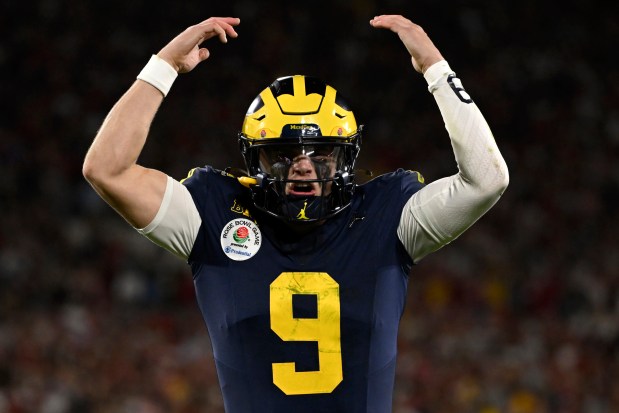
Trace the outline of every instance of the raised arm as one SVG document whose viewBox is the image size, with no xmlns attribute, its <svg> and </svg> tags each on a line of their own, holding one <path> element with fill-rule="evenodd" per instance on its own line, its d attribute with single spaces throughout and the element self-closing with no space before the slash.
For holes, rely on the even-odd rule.
<svg viewBox="0 0 619 413">
<path fill-rule="evenodd" d="M 422 28 L 401 16 L 378 16 L 369 23 L 374 27 L 385 28 L 397 33 L 411 55 L 414 68 L 424 75 L 440 110 L 451 141 L 458 168 L 458 173 L 431 183 L 413 195 L 404 208 L 398 230 L 400 239 L 415 262 L 456 238 L 476 221 L 496 203 L 507 187 L 509 179 L 507 167 L 501 155 L 488 125 L 472 99 L 464 90 L 461 83 Z"/>
<path fill-rule="evenodd" d="M 187 73 L 210 56 L 209 50 L 201 46 L 205 40 L 216 37 L 225 43 L 228 37 L 238 37 L 234 27 L 240 23 L 238 18 L 224 17 L 213 17 L 188 28 L 176 37 L 154 56 L 128 90 L 111 109 L 103 123 L 86 155 L 83 167 L 84 176 L 102 198 L 107 202 L 134 227 L 141 228 L 150 223 L 158 211 L 166 188 L 167 176 L 162 172 L 144 167 L 136 163 L 145 143 L 151 124 L 158 109 L 178 73 Z"/>
</svg>

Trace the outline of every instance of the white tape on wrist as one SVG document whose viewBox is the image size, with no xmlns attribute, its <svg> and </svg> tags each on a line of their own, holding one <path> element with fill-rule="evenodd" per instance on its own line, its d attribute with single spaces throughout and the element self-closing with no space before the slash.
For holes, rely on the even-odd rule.
<svg viewBox="0 0 619 413">
<path fill-rule="evenodd" d="M 156 55 L 152 55 L 149 61 L 138 75 L 137 78 L 150 84 L 162 92 L 165 98 L 179 73 L 167 62 Z"/>
</svg>

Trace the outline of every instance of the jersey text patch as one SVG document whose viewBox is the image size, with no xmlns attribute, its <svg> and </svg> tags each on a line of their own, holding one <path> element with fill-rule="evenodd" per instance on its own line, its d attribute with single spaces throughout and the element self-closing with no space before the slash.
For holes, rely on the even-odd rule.
<svg viewBox="0 0 619 413">
<path fill-rule="evenodd" d="M 226 224 L 223 229 L 220 237 L 222 250 L 231 259 L 237 261 L 243 261 L 249 259 L 255 255 L 260 248 L 262 240 L 261 232 L 256 224 L 250 220 L 239 218 L 231 221 Z"/>
<path fill-rule="evenodd" d="M 469 94 L 464 90 L 462 83 L 455 75 L 452 74 L 448 76 L 448 83 L 452 89 L 461 101 L 465 103 L 472 103 L 473 101 Z"/>
</svg>

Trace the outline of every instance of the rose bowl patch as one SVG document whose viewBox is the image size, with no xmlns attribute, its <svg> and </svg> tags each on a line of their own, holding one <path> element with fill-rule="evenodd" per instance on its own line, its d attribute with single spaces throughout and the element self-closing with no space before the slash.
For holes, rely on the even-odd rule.
<svg viewBox="0 0 619 413">
<path fill-rule="evenodd" d="M 249 259 L 255 255 L 260 248 L 262 240 L 260 229 L 255 223 L 247 219 L 239 218 L 228 222 L 223 228 L 220 239 L 223 252 L 231 259 L 237 261 L 243 261 Z"/>
</svg>

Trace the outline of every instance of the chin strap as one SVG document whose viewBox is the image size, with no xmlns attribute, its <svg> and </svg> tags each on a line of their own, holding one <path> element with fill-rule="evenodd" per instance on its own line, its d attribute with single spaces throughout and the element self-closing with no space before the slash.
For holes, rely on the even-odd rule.
<svg viewBox="0 0 619 413">
<path fill-rule="evenodd" d="M 227 174 L 237 178 L 238 182 L 242 185 L 247 188 L 257 185 L 261 185 L 264 180 L 263 173 L 253 177 L 247 175 L 247 172 L 238 168 L 229 167 L 224 170 Z"/>
<path fill-rule="evenodd" d="M 246 187 L 249 188 L 258 184 L 258 180 L 255 178 L 250 177 L 246 176 L 242 176 L 244 177 L 236 177 L 240 184 Z"/>
<path fill-rule="evenodd" d="M 237 180 L 245 187 L 250 188 L 253 186 L 258 186 L 264 188 L 267 183 L 266 174 L 260 173 L 254 176 L 237 176 Z"/>
</svg>

